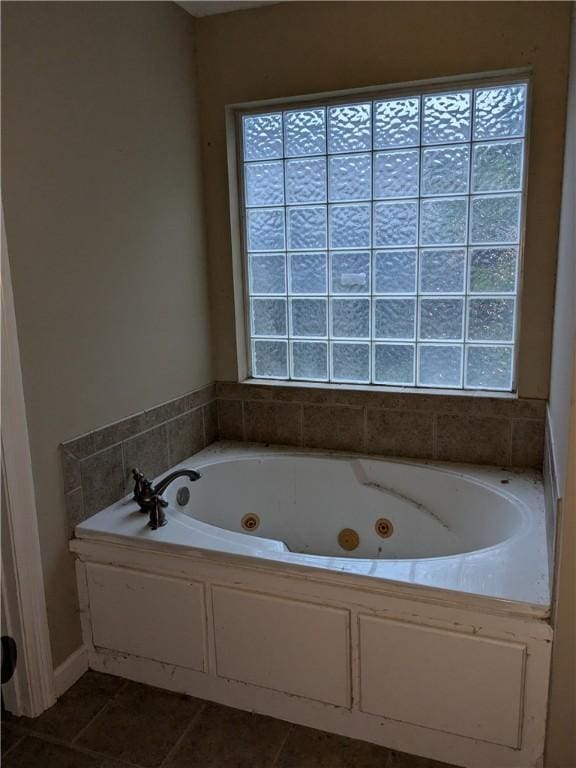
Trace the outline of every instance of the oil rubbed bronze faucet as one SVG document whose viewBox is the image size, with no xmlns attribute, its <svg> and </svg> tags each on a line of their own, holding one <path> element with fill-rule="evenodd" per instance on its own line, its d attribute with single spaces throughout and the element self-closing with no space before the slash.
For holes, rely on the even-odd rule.
<svg viewBox="0 0 576 768">
<path fill-rule="evenodd" d="M 153 486 L 151 481 L 137 469 L 133 467 L 132 474 L 135 482 L 133 499 L 138 503 L 142 512 L 149 515 L 149 527 L 155 530 L 167 524 L 167 520 L 164 508 L 168 506 L 168 502 L 162 498 L 162 494 L 173 481 L 180 477 L 187 477 L 191 482 L 199 480 L 201 476 L 196 470 L 178 470 L 168 475 Z"/>
</svg>

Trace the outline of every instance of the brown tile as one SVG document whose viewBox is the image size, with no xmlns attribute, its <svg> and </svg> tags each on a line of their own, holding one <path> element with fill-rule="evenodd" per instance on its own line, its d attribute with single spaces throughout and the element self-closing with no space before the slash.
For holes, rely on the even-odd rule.
<svg viewBox="0 0 576 768">
<path fill-rule="evenodd" d="M 484 464 L 489 464 L 509 466 L 511 457 L 511 421 L 505 418 L 480 418 L 452 415 L 438 415 L 437 420 L 436 449 L 436 458 L 440 460 Z"/>
<path fill-rule="evenodd" d="M 512 421 L 512 465 L 518 467 L 528 467 L 542 469 L 544 450 L 544 443 L 545 425 L 543 421 L 522 419 Z"/>
<path fill-rule="evenodd" d="M 364 742 L 303 727 L 295 726 L 291 731 L 276 763 L 277 768 L 384 768 L 390 753 L 386 748 Z"/>
<path fill-rule="evenodd" d="M 23 733 L 18 731 L 9 725 L 9 724 L 2 721 L 0 738 L 1 748 L 1 753 L 2 757 L 18 743 L 23 737 Z"/>
<path fill-rule="evenodd" d="M 191 410 L 202 405 L 205 405 L 216 398 L 216 388 L 214 382 L 208 385 L 192 392 L 187 395 L 187 410 Z"/>
<path fill-rule="evenodd" d="M 216 401 L 213 401 L 203 406 L 202 410 L 204 422 L 204 442 L 206 446 L 218 440 L 218 421 Z"/>
<path fill-rule="evenodd" d="M 124 458 L 125 488 L 133 488 L 132 469 L 137 468 L 151 479 L 163 473 L 170 465 L 166 424 L 162 424 L 122 443 L 122 449 Z"/>
<path fill-rule="evenodd" d="M 390 756 L 389 761 L 386 765 L 386 768 L 457 768 L 448 764 L 432 760 L 428 758 L 411 755 L 406 753 L 392 752 Z"/>
<path fill-rule="evenodd" d="M 93 445 L 93 432 L 90 432 L 60 444 L 63 449 L 79 459 L 85 458 L 95 452 Z"/>
<path fill-rule="evenodd" d="M 81 480 L 84 505 L 84 514 L 88 517 L 120 499 L 124 494 L 125 490 L 123 473 L 122 452 L 121 446 L 117 445 L 83 459 L 80 463 Z"/>
<path fill-rule="evenodd" d="M 171 466 L 182 461 L 203 449 L 204 445 L 204 428 L 202 410 L 198 407 L 197 409 L 172 420 L 167 423 L 169 454 L 169 465 Z"/>
<path fill-rule="evenodd" d="M 243 426 L 242 401 L 238 400 L 232 400 L 218 399 L 217 404 L 218 430 L 220 439 L 235 440 L 243 440 Z"/>
<path fill-rule="evenodd" d="M 145 418 L 144 413 L 138 413 L 97 430 L 93 432 L 94 452 L 98 451 L 131 438 L 146 429 Z"/>
<path fill-rule="evenodd" d="M 102 759 L 97 757 L 80 752 L 66 746 L 27 736 L 2 760 L 3 768 L 101 768 Z"/>
<path fill-rule="evenodd" d="M 166 768 L 245 768 L 270 768 L 290 728 L 289 724 L 272 718 L 209 703 L 196 720 L 176 751 L 166 763 Z"/>
<path fill-rule="evenodd" d="M 62 446 L 60 452 L 64 492 L 67 493 L 75 489 L 79 488 L 81 484 L 79 460 Z"/>
<path fill-rule="evenodd" d="M 98 673 L 90 670 L 58 700 L 56 704 L 36 718 L 19 717 L 14 719 L 18 727 L 26 730 L 56 738 L 66 742 L 71 742 L 76 736 L 115 695 L 126 682 L 120 678 Z"/>
<path fill-rule="evenodd" d="M 364 410 L 360 408 L 340 406 L 304 405 L 302 420 L 302 437 L 303 445 L 308 447 L 341 450 L 361 451 L 363 447 Z"/>
<path fill-rule="evenodd" d="M 76 741 L 76 745 L 112 758 L 123 759 L 146 768 L 153 768 L 159 766 L 185 730 L 202 705 L 201 701 L 182 695 L 171 693 L 135 683 L 128 683 L 124 689 L 116 696 L 81 734 Z"/>
<path fill-rule="evenodd" d="M 301 434 L 301 406 L 296 403 L 286 403 L 255 401 L 246 401 L 244 405 L 244 414 L 245 440 L 253 442 L 270 443 L 285 445 L 299 445 Z"/>
<path fill-rule="evenodd" d="M 366 441 L 365 446 L 367 452 L 390 456 L 421 458 L 433 458 L 433 414 L 407 411 L 405 412 L 369 409 L 367 413 L 366 424 Z"/>
<path fill-rule="evenodd" d="M 75 526 L 82 522 L 87 518 L 84 509 L 82 493 L 82 488 L 77 489 L 65 494 L 65 506 L 70 529 L 70 533 L 72 533 Z"/>
<path fill-rule="evenodd" d="M 149 429 L 164 423 L 181 415 L 192 409 L 190 402 L 190 395 L 187 394 L 179 398 L 167 402 L 146 411 L 145 410 L 144 417 L 145 429 Z"/>
</svg>

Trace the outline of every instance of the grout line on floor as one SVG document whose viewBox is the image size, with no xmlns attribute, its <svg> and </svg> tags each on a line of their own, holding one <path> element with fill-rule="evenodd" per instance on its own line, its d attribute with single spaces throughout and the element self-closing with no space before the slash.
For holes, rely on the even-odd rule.
<svg viewBox="0 0 576 768">
<path fill-rule="evenodd" d="M 1 757 L 2 762 L 22 741 L 28 734 L 21 732 L 17 730 L 18 737 L 14 743 L 7 749 L 3 753 Z"/>
<path fill-rule="evenodd" d="M 290 735 L 294 728 L 294 724 L 289 724 L 289 726 L 279 748 L 271 764 L 270 768 L 276 768 L 278 761 L 283 750 L 287 742 Z"/>
<path fill-rule="evenodd" d="M 161 762 L 159 768 L 164 768 L 168 763 L 171 758 L 176 752 L 188 734 L 193 728 L 206 706 L 205 701 L 200 707 L 184 730 L 180 737 L 175 742 Z"/>
<path fill-rule="evenodd" d="M 86 725 L 82 727 L 74 737 L 68 743 L 75 746 L 78 739 L 96 720 L 114 700 L 114 698 L 112 698 L 107 701 L 89 721 Z"/>
</svg>

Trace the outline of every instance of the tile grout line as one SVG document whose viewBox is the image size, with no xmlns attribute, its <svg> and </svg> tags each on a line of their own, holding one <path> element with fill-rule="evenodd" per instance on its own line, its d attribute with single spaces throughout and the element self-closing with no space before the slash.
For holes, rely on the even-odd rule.
<svg viewBox="0 0 576 768">
<path fill-rule="evenodd" d="M 270 763 L 270 768 L 277 768 L 279 760 L 283 750 L 286 745 L 287 741 L 295 726 L 290 723 L 286 733 L 274 758 L 271 764 Z"/>
<path fill-rule="evenodd" d="M 98 711 L 83 728 L 82 727 L 69 743 L 71 745 L 76 745 L 77 741 L 80 737 L 95 721 L 104 711 L 109 705 L 115 701 L 117 697 L 128 685 L 130 681 L 125 680 L 123 684 L 119 686 L 118 690 L 114 694 Z"/>
<path fill-rule="evenodd" d="M 173 745 L 162 760 L 158 768 L 163 768 L 168 765 L 168 762 L 177 751 L 188 734 L 193 728 L 206 707 L 206 702 L 204 701 L 195 714 L 180 736 L 178 737 Z"/>
</svg>

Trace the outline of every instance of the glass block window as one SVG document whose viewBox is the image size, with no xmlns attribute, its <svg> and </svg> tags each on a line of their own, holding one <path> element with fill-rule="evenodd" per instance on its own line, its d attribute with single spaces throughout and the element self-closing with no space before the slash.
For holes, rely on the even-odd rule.
<svg viewBox="0 0 576 768">
<path fill-rule="evenodd" d="M 240 150 L 252 377 L 259 378 L 396 386 L 501 390 L 513 390 L 525 148 L 527 83 L 516 82 L 428 91 L 356 101 L 270 109 L 242 114 Z"/>
</svg>

